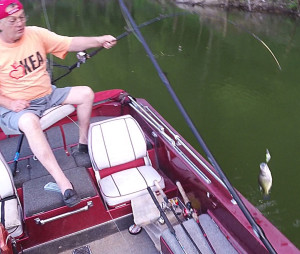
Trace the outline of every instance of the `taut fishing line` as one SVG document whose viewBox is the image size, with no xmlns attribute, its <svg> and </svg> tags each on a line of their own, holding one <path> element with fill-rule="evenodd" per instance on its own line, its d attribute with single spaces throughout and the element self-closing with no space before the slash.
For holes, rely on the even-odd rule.
<svg viewBox="0 0 300 254">
<path fill-rule="evenodd" d="M 250 31 L 240 25 L 239 25 L 233 21 L 229 19 L 221 18 L 218 17 L 213 15 L 205 15 L 205 16 L 213 18 L 219 20 L 223 20 L 221 21 L 227 22 L 239 28 L 245 32 L 249 34 L 255 38 L 257 40 L 263 44 L 263 45 L 269 52 L 272 56 L 276 63 L 280 71 L 282 70 L 281 66 L 278 60 L 275 55 L 267 44 L 260 38 L 257 35 Z"/>
<path fill-rule="evenodd" d="M 265 42 L 256 35 L 250 31 L 249 31 L 243 27 L 228 19 L 229 20 L 224 20 L 239 28 L 246 32 L 252 36 L 256 39 L 263 44 L 263 45 L 270 53 L 277 64 L 278 67 L 280 71 L 282 70 L 281 66 L 275 55 Z"/>
<path fill-rule="evenodd" d="M 45 20 L 46 26 L 49 31 L 51 31 L 51 28 L 48 15 L 47 12 L 45 1 L 46 0 L 41 0 L 42 10 L 43 8 L 43 13 Z M 50 54 L 50 59 L 47 64 L 48 64 L 49 74 L 52 75 L 53 71 L 53 56 L 54 55 Z"/>
</svg>

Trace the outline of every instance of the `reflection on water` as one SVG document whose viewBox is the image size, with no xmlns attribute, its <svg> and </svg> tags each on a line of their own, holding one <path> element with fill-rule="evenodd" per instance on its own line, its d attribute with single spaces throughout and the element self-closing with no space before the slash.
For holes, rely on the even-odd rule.
<svg viewBox="0 0 300 254">
<path fill-rule="evenodd" d="M 299 213 L 300 202 L 298 196 L 300 189 L 299 181 L 300 149 L 300 122 L 299 113 L 300 107 L 299 64 L 300 44 L 299 21 L 285 16 L 274 16 L 262 14 L 251 14 L 240 12 L 228 13 L 206 8 L 202 9 L 198 7 L 189 9 L 181 4 L 180 8 L 168 4 L 142 0 L 128 1 L 131 13 L 138 24 L 164 13 L 186 11 L 190 14 L 167 19 L 155 23 L 142 29 L 143 34 L 158 61 L 207 145 L 234 186 L 291 240 L 300 248 Z M 114 49 L 102 51 L 57 84 L 59 86 L 88 84 L 96 91 L 115 88 L 123 88 L 136 97 L 144 97 L 197 149 L 202 152 L 158 77 L 140 42 L 132 35 L 121 40 Z M 125 23 L 116 1 L 93 1 L 65 0 L 63 1 L 46 1 L 46 9 L 51 29 L 58 33 L 72 36 L 83 35 L 112 34 L 116 36 L 124 32 Z M 265 160 L 265 148 L 272 150 L 272 159 L 269 164 L 273 174 L 273 184 L 270 201 L 263 201 L 257 180 L 260 162 Z M 47 26 L 41 2 L 27 0 L 25 5 L 27 12 L 30 16 L 29 25 Z M 254 33 L 268 45 L 277 57 L 283 70 L 279 71 L 276 63 L 268 50 L 249 33 Z M 69 54 L 64 63 L 73 64 L 76 60 L 75 54 Z"/>
</svg>

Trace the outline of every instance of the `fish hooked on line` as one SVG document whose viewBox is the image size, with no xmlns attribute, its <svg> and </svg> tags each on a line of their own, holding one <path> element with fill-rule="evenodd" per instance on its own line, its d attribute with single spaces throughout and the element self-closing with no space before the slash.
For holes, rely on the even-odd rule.
<svg viewBox="0 0 300 254">
<path fill-rule="evenodd" d="M 270 197 L 270 190 L 272 186 L 272 177 L 271 172 L 267 164 L 267 163 L 264 162 L 260 164 L 260 171 L 258 179 L 259 184 L 260 188 L 262 191 L 263 192 L 263 196 L 264 200 L 268 200 Z"/>
</svg>

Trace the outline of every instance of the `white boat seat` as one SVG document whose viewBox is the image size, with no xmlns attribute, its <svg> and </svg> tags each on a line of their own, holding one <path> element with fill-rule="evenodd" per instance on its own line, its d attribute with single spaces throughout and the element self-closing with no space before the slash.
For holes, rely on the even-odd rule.
<svg viewBox="0 0 300 254">
<path fill-rule="evenodd" d="M 42 130 L 44 130 L 48 128 L 57 122 L 70 114 L 75 111 L 75 107 L 74 106 L 70 104 L 65 104 L 67 105 L 60 105 L 47 109 L 42 115 L 40 119 L 40 122 Z M 1 125 L 1 128 L 5 134 L 6 135 L 16 135 L 21 134 L 21 132 L 9 128 L 5 126 Z"/>
<path fill-rule="evenodd" d="M 65 104 L 67 105 L 60 105 L 52 107 L 43 112 L 43 113 L 40 119 L 40 122 L 42 130 L 45 130 L 60 120 L 64 118 L 76 110 L 74 106 L 70 104 Z M 14 159 L 14 162 L 13 175 L 15 175 L 17 171 L 17 166 L 21 149 L 22 143 L 23 143 L 24 133 L 23 133 L 18 130 L 17 131 L 9 128 L 1 124 L 1 128 L 6 135 L 16 135 L 21 134 L 19 140 L 17 147 L 16 152 Z M 67 149 L 65 144 L 64 147 L 67 153 Z"/>
<path fill-rule="evenodd" d="M 89 152 L 96 178 L 103 198 L 108 205 L 112 207 L 129 201 L 134 198 L 147 193 L 147 186 L 151 187 L 155 191 L 157 191 L 154 180 L 158 181 L 159 185 L 163 188 L 165 187 L 164 179 L 152 166 L 147 152 L 146 141 L 143 131 L 135 119 L 129 115 L 122 116 L 94 123 L 90 125 L 88 142 L 89 148 Z M 118 166 L 135 161 L 140 159 L 144 159 L 144 165 L 140 165 L 127 168 L 120 171 L 109 174 L 101 178 L 101 171 L 107 171 Z"/>
<path fill-rule="evenodd" d="M 0 210 L 0 214 L 1 222 L 4 226 L 8 232 L 10 234 L 14 237 L 21 236 L 23 234 L 22 215 L 22 210 L 15 186 L 14 186 L 12 174 L 10 169 L 6 162 L 1 153 L 0 154 Z"/>
</svg>

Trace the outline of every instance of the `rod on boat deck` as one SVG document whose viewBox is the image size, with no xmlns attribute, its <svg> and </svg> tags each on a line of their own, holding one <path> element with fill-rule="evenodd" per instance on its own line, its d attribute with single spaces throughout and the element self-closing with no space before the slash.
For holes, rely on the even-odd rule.
<svg viewBox="0 0 300 254">
<path fill-rule="evenodd" d="M 187 253 L 184 248 L 182 244 L 178 238 L 176 234 L 176 232 L 166 215 L 161 207 L 152 190 L 150 187 L 147 187 L 147 190 L 151 197 L 154 203 L 159 211 L 172 235 L 173 235 L 180 246 L 182 250 L 185 254 L 187 254 Z"/>
<path fill-rule="evenodd" d="M 207 234 L 206 234 L 204 229 L 200 223 L 197 212 L 195 212 L 195 210 L 192 206 L 191 202 L 187 196 L 186 193 L 181 184 L 179 181 L 176 181 L 176 184 L 182 197 L 184 201 L 184 203 L 189 211 L 189 212 L 191 215 L 191 217 L 195 220 L 199 227 L 203 235 L 211 250 L 214 254 L 216 254 L 216 252 L 213 247 L 209 239 L 208 238 Z"/>
<path fill-rule="evenodd" d="M 183 224 L 181 220 L 170 203 L 166 195 L 162 189 L 157 181 L 155 180 L 154 182 L 155 186 L 156 186 L 167 205 L 169 207 L 176 218 L 180 225 L 183 230 L 196 249 L 198 253 L 202 253 L 197 245 L 194 241 L 189 233 Z"/>
</svg>

